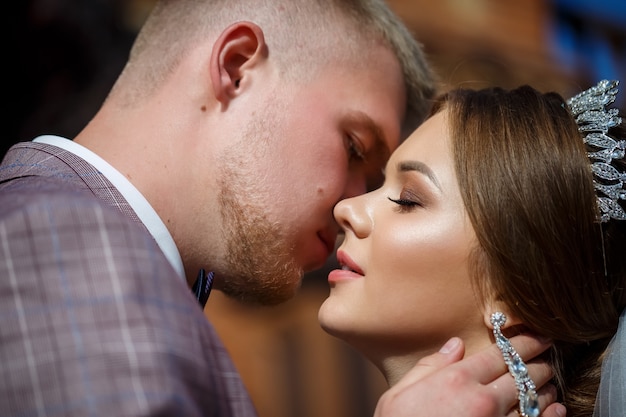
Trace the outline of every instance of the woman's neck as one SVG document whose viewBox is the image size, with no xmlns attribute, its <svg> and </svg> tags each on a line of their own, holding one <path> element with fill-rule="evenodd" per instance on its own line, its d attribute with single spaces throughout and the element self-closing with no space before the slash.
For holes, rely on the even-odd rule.
<svg viewBox="0 0 626 417">
<path fill-rule="evenodd" d="M 419 360 L 438 351 L 443 344 L 442 342 L 441 346 L 434 346 L 430 349 L 415 350 L 407 353 L 382 355 L 377 358 L 370 357 L 370 359 L 379 369 L 383 374 L 389 386 L 397 384 L 406 374 L 410 370 L 414 367 Z M 465 348 L 465 357 L 469 356 L 479 351 L 492 344 L 490 329 L 485 328 L 484 332 L 472 336 L 464 335 L 462 338 Z"/>
<path fill-rule="evenodd" d="M 419 360 L 428 355 L 435 352 L 436 350 L 431 351 L 433 352 L 415 352 L 404 355 L 389 356 L 381 360 L 380 363 L 376 363 L 376 365 L 383 374 L 389 386 L 394 386 L 403 378 L 410 369 L 412 369 Z"/>
</svg>

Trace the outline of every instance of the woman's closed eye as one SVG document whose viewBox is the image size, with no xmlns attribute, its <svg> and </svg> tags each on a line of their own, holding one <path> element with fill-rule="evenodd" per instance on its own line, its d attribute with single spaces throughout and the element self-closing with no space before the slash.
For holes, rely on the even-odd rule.
<svg viewBox="0 0 626 417">
<path fill-rule="evenodd" d="M 397 210 L 402 213 L 403 212 L 407 212 L 411 211 L 417 207 L 421 207 L 422 204 L 417 197 L 413 196 L 407 196 L 402 193 L 398 199 L 390 198 L 392 197 L 387 197 L 389 200 L 397 205 Z"/>
</svg>

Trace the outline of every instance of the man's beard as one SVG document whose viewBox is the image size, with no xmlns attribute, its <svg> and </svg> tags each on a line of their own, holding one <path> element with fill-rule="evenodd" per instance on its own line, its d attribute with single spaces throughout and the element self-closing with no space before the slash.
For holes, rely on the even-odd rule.
<svg viewBox="0 0 626 417">
<path fill-rule="evenodd" d="M 221 290 L 227 295 L 249 303 L 267 305 L 275 305 L 293 298 L 300 286 L 303 274 L 302 268 L 298 266 L 293 256 L 293 249 L 287 242 L 279 223 L 268 220 L 267 211 L 269 204 L 281 204 L 271 197 L 272 190 L 258 181 L 258 173 L 248 167 L 256 166 L 254 161 L 264 157 L 272 145 L 269 138 L 259 138 L 259 132 L 273 131 L 267 123 L 274 119 L 266 113 L 264 119 L 253 121 L 248 127 L 248 131 L 242 141 L 226 151 L 221 165 L 222 173 L 219 182 L 219 203 L 222 221 L 222 233 L 226 243 L 225 266 L 226 275 L 220 285 Z"/>
<path fill-rule="evenodd" d="M 262 209 L 251 202 L 241 202 L 238 197 L 250 198 L 250 194 L 242 190 L 237 190 L 233 183 L 233 172 L 227 187 L 222 186 L 219 199 L 223 222 L 224 238 L 226 242 L 226 261 L 227 275 L 221 283 L 221 290 L 227 295 L 249 303 L 271 305 L 282 303 L 294 297 L 301 284 L 302 271 L 294 261 L 291 248 L 285 243 L 278 226 L 270 222 L 264 214 Z"/>
</svg>

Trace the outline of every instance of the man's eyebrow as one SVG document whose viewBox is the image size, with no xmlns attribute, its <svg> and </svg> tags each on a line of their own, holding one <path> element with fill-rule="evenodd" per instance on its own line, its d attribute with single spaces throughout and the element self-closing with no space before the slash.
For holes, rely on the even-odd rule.
<svg viewBox="0 0 626 417">
<path fill-rule="evenodd" d="M 383 161 L 385 161 L 390 157 L 391 153 L 381 126 L 374 121 L 370 116 L 360 111 L 356 111 L 349 114 L 347 118 L 349 123 L 354 124 L 366 130 L 371 135 L 373 142 L 371 149 L 367 153 L 379 158 Z"/>
<path fill-rule="evenodd" d="M 424 162 L 411 160 L 409 161 L 402 161 L 398 162 L 397 167 L 397 171 L 402 172 L 415 171 L 421 173 L 427 177 L 441 192 L 442 190 L 441 186 L 434 173 Z"/>
</svg>

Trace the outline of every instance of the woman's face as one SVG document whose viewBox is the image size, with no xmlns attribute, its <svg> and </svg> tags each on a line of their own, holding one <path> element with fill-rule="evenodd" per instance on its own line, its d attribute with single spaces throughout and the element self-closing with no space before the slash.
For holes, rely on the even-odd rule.
<svg viewBox="0 0 626 417">
<path fill-rule="evenodd" d="M 475 234 L 466 214 L 456 178 L 446 117 L 444 110 L 428 120 L 394 152 L 386 167 L 384 185 L 376 191 L 340 202 L 334 210 L 335 218 L 346 234 L 336 257 L 343 268 L 329 273 L 330 295 L 320 308 L 319 319 L 324 330 L 349 342 L 368 356 L 390 351 L 397 353 L 436 350 L 452 335 L 463 337 L 467 343 L 478 334 L 483 338 L 486 330 L 479 305 L 471 286 L 468 271 L 468 256 L 475 243 Z"/>
</svg>

